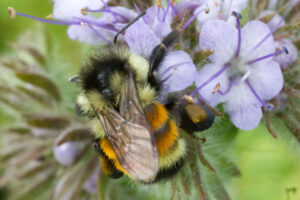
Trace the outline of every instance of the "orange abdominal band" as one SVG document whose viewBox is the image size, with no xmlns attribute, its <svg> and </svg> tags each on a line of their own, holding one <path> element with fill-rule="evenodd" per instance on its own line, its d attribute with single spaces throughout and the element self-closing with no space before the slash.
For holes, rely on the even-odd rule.
<svg viewBox="0 0 300 200">
<path fill-rule="evenodd" d="M 101 165 L 102 171 L 107 175 L 111 175 L 113 174 L 113 170 L 112 166 L 113 168 L 112 164 L 104 155 L 100 154 L 99 156 L 99 160 Z"/>
<path fill-rule="evenodd" d="M 164 105 L 161 104 L 157 102 L 152 104 L 151 104 L 146 107 L 145 109 L 145 113 L 149 123 L 150 123 L 152 130 L 156 131 L 157 130 L 159 129 L 167 122 L 168 118 L 168 112 L 164 106 Z"/>
<path fill-rule="evenodd" d="M 128 175 L 128 172 L 123 168 L 119 162 L 115 153 L 108 139 L 106 138 L 108 137 L 105 137 L 103 138 L 99 141 L 100 143 L 101 148 L 108 158 L 113 161 L 116 169 L 118 169 L 118 170 L 123 172 L 123 173 Z"/>
<path fill-rule="evenodd" d="M 158 152 L 159 156 L 162 156 L 168 152 L 168 151 L 177 140 L 179 136 L 178 130 L 177 126 L 174 121 L 170 120 L 169 120 L 165 126 L 160 130 L 156 132 L 156 140 Z"/>
</svg>

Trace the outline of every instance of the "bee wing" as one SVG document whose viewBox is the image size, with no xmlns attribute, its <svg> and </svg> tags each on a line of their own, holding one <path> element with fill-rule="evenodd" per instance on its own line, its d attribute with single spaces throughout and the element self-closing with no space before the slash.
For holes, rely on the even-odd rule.
<svg viewBox="0 0 300 200">
<path fill-rule="evenodd" d="M 138 100 L 136 89 L 132 74 L 129 73 L 125 78 L 122 92 L 120 100 L 120 114 L 114 108 L 108 108 L 104 116 L 98 112 L 98 116 L 102 124 L 111 144 L 118 159 L 123 168 L 134 178 L 144 182 L 150 182 L 154 180 L 158 172 L 158 157 L 154 135 L 144 113 L 144 112 Z"/>
<path fill-rule="evenodd" d="M 130 73 L 125 76 L 124 81 L 124 85 L 123 89 L 121 93 L 120 104 L 120 108 L 119 106 L 120 113 L 125 119 L 137 124 L 141 125 L 152 131 L 150 126 L 147 120 L 142 107 L 139 101 L 135 84 L 134 79 L 132 73 Z"/>
</svg>

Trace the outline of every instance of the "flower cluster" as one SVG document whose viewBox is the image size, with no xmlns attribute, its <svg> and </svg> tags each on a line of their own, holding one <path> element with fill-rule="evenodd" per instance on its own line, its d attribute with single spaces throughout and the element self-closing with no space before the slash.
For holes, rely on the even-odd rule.
<svg viewBox="0 0 300 200">
<path fill-rule="evenodd" d="M 233 123 L 239 128 L 246 130 L 256 128 L 262 117 L 262 106 L 267 110 L 272 110 L 272 104 L 265 102 L 277 96 L 283 87 L 283 78 L 280 66 L 287 69 L 297 58 L 297 50 L 287 35 L 274 35 L 277 29 L 285 25 L 284 19 L 272 11 L 263 11 L 256 17 L 260 20 L 251 20 L 242 27 L 240 20 L 242 16 L 238 13 L 248 6 L 248 0 L 241 0 L 237 1 L 229 0 L 202 1 L 185 0 L 176 5 L 173 1 L 168 0 L 164 7 L 161 1 L 146 10 L 146 14 L 126 29 L 120 39 L 128 45 L 132 52 L 139 54 L 149 59 L 153 48 L 172 30 L 174 21 L 178 16 L 182 18 L 183 14 L 187 9 L 192 13 L 190 19 L 184 26 L 183 30 L 196 19 L 195 24 L 201 27 L 198 46 L 187 51 L 180 50 L 169 52 L 158 69 L 158 73 L 163 85 L 163 94 L 182 90 L 196 83 L 197 88 L 191 95 L 192 97 L 198 93 L 201 100 L 213 106 L 223 103 L 224 109 L 230 116 Z M 53 17 L 59 21 L 38 18 L 20 13 L 15 14 L 28 17 L 45 22 L 69 26 L 68 33 L 70 38 L 89 43 L 94 45 L 105 42 L 111 45 L 114 36 L 131 21 L 141 14 L 139 7 L 135 4 L 135 11 L 122 7 L 109 6 L 106 1 L 90 0 L 80 1 L 56 0 L 54 4 Z M 200 64 L 201 68 L 198 72 L 192 58 L 197 49 L 214 52 L 207 59 L 211 62 L 204 66 Z M 272 15 L 266 23 L 259 19 Z M 184 46 L 185 40 L 178 42 L 178 46 Z M 94 13 L 103 13 L 100 17 Z M 269 9 L 274 3 L 269 2 Z"/>
<path fill-rule="evenodd" d="M 9 6 L 11 19 L 17 15 L 52 24 L 67 26 L 68 38 L 96 46 L 114 45 L 115 36 L 120 35 L 116 43 L 126 44 L 132 52 L 149 59 L 153 50 L 172 30 L 177 28 L 181 31 L 181 39 L 170 48 L 156 72 L 162 84 L 161 99 L 173 92 L 188 94 L 198 103 L 209 105 L 214 111 L 221 110 L 228 114 L 232 123 L 223 124 L 219 131 L 214 130 L 219 139 L 222 132 L 232 132 L 233 125 L 242 130 L 250 130 L 259 125 L 264 113 L 269 131 L 276 136 L 271 127 L 269 114 L 272 113 L 285 121 L 299 141 L 299 102 L 293 98 L 300 98 L 297 88 L 300 88 L 300 70 L 296 67 L 300 42 L 296 37 L 296 31 L 300 28 L 297 10 L 300 6 L 299 0 L 282 1 L 270 0 L 267 5 L 262 6 L 261 1 L 235 0 L 183 0 L 176 3 L 172 0 L 157 0 L 155 4 L 141 11 L 141 2 L 132 2 L 126 6 L 117 6 L 113 0 L 53 0 L 53 13 L 44 19 L 17 12 Z M 61 93 L 54 83 L 36 67 L 41 63 L 27 63 L 21 59 L 9 62 L 1 60 L 0 66 L 10 69 L 0 74 L 1 89 L 0 101 L 21 113 L 18 118 L 23 126 L 2 130 L 0 158 L 9 168 L 6 176 L 0 178 L 0 187 L 12 182 L 12 189 L 25 186 L 20 195 L 28 194 L 40 184 L 53 181 L 55 185 L 50 198 L 59 199 L 71 199 L 89 193 L 97 193 L 99 188 L 98 180 L 100 171 L 94 152 L 90 152 L 90 137 L 84 122 L 66 111 L 62 110 L 67 116 L 60 117 L 53 115 L 52 110 L 60 109 Z M 190 174 L 191 168 L 183 177 L 192 178 L 202 199 L 208 199 L 204 194 L 198 170 Z M 39 55 L 39 51 L 22 44 L 19 49 L 25 49 L 37 60 L 45 55 Z M 214 171 L 214 169 L 202 155 L 200 147 L 196 147 L 202 164 Z M 189 13 L 189 18 L 178 28 L 185 13 Z M 20 177 L 27 181 L 15 185 L 18 180 L 13 177 Z M 7 81 L 6 74 L 13 74 L 13 79 Z M 257 13 L 248 13 L 252 5 Z M 21 145 L 11 145 L 10 141 L 18 143 L 25 142 Z M 32 104 L 38 107 L 33 111 Z M 182 180 L 184 186 L 186 180 Z"/>
</svg>

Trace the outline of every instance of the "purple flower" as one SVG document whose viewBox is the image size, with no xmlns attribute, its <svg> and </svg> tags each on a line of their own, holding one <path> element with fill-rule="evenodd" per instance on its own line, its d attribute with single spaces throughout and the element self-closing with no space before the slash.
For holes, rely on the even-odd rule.
<svg viewBox="0 0 300 200">
<path fill-rule="evenodd" d="M 128 28 L 125 33 L 125 40 L 129 46 L 132 52 L 136 53 L 145 57 L 150 58 L 151 53 L 154 47 L 159 44 L 162 39 L 169 33 L 172 31 L 171 26 L 172 20 L 175 14 L 170 7 L 170 0 L 168 6 L 166 9 L 158 6 L 154 6 L 147 9 L 146 13 L 143 17 Z"/>
<path fill-rule="evenodd" d="M 151 53 L 155 46 L 159 44 L 160 40 L 153 30 L 146 24 L 142 21 L 140 20 L 136 22 L 129 28 L 127 30 L 124 37 L 131 51 L 135 53 L 143 56 L 147 58 L 150 58 Z"/>
<path fill-rule="evenodd" d="M 283 54 L 279 55 L 278 55 L 274 58 L 276 62 L 278 62 L 282 68 L 287 68 L 297 60 L 298 55 L 298 51 L 296 47 L 292 42 L 291 40 L 287 39 L 281 39 L 276 41 L 275 42 L 276 48 L 279 48 L 286 47 L 286 48 L 289 53 L 286 55 Z"/>
<path fill-rule="evenodd" d="M 67 5 L 72 8 L 64 10 L 64 13 L 57 17 L 60 21 L 50 20 L 36 17 L 21 13 L 14 13 L 17 15 L 29 18 L 47 23 L 59 25 L 69 26 L 68 31 L 68 36 L 72 39 L 78 40 L 82 42 L 86 42 L 93 45 L 99 44 L 99 43 L 104 41 L 110 44 L 113 38 L 117 32 L 131 21 L 137 15 L 133 11 L 126 8 L 120 7 L 110 7 L 104 3 L 106 2 L 101 0 L 101 6 L 105 5 L 105 9 L 100 9 L 92 10 L 88 8 L 95 8 L 100 7 L 94 4 L 96 0 L 86 0 L 75 5 L 74 9 L 71 5 Z M 96 13 L 94 12 L 102 13 L 101 17 L 97 18 L 91 15 L 87 15 L 90 13 Z M 54 13 L 60 13 L 56 7 L 54 9 Z M 65 4 L 69 2 L 65 0 L 59 3 Z M 87 7 L 81 8 L 84 4 Z M 80 12 L 81 9 L 84 9 L 84 11 Z M 90 2 L 92 4 L 86 4 Z M 54 14 L 56 16 L 59 14 Z M 85 13 L 86 15 L 81 14 Z"/>
<path fill-rule="evenodd" d="M 135 53 L 143 56 L 149 59 L 153 49 L 155 48 L 166 35 L 172 31 L 171 27 L 172 19 L 174 16 L 174 12 L 169 8 L 164 9 L 157 6 L 155 6 L 148 9 L 146 15 L 141 19 L 132 25 L 127 29 L 124 37 L 131 51 Z M 196 68 L 191 58 L 188 54 L 183 51 L 175 51 L 168 53 L 161 64 L 158 69 L 158 73 L 161 80 L 163 84 L 163 94 L 177 91 L 182 90 L 192 85 L 194 81 L 194 76 L 196 72 Z"/>
<path fill-rule="evenodd" d="M 231 14 L 233 11 L 240 12 L 245 8 L 246 8 L 248 4 L 248 0 L 203 0 L 203 1 L 202 5 L 197 8 L 193 13 L 199 16 L 197 18 L 201 25 L 202 24 L 208 20 L 217 19 L 222 19 L 229 22 L 229 23 L 234 24 L 235 22 L 235 18 Z M 206 10 L 207 9 L 209 9 L 209 12 L 202 12 Z"/>
<path fill-rule="evenodd" d="M 167 54 L 162 63 L 159 67 L 158 72 L 160 78 L 161 78 L 163 85 L 163 93 L 166 93 L 178 91 L 182 90 L 192 85 L 195 79 L 196 69 L 192 59 L 191 58 L 186 52 L 182 51 L 175 51 Z"/>
<path fill-rule="evenodd" d="M 53 16 L 55 19 L 66 20 L 72 20 L 74 16 L 75 17 L 83 17 L 85 16 L 81 13 L 82 9 L 99 9 L 103 7 L 108 1 L 109 0 L 101 0 L 103 1 L 97 0 L 53 0 Z"/>
<path fill-rule="evenodd" d="M 54 148 L 54 154 L 55 158 L 59 163 L 63 165 L 68 166 L 72 165 L 76 158 L 81 154 L 84 149 L 85 145 L 83 143 L 77 142 L 66 142 L 58 146 L 55 145 Z"/>
<path fill-rule="evenodd" d="M 275 43 L 272 34 L 275 30 L 271 31 L 267 25 L 257 20 L 248 22 L 241 30 L 239 19 L 236 17 L 238 29 L 221 20 L 210 20 L 203 25 L 200 37 L 200 49 L 211 49 L 215 51 L 210 57 L 211 63 L 204 66 L 198 73 L 196 80 L 197 89 L 192 95 L 199 91 L 199 96 L 212 106 L 222 103 L 225 111 L 229 113 L 232 122 L 240 129 L 249 130 L 255 128 L 258 124 L 262 116 L 262 106 L 268 109 L 271 107 L 263 100 L 269 100 L 276 96 L 280 91 L 283 85 L 283 79 L 280 67 L 277 62 L 273 61 L 273 56 L 285 52 L 285 49 L 275 52 Z"/>
<path fill-rule="evenodd" d="M 280 65 L 283 68 L 287 68 L 297 60 L 298 52 L 297 48 L 295 46 L 290 39 L 285 39 L 285 37 L 281 37 L 279 34 L 279 36 L 275 36 L 275 46 L 278 50 L 279 49 L 283 47 L 287 47 L 286 48 L 289 53 L 288 55 L 278 55 L 275 57 L 275 61 L 277 61 Z M 282 19 L 284 18 L 277 14 L 267 23 L 271 30 L 277 27 L 281 27 L 285 25 L 285 21 Z M 274 13 L 274 11 L 263 11 L 259 16 L 259 18 L 262 17 L 269 15 Z"/>
<path fill-rule="evenodd" d="M 182 0 L 175 8 L 174 6 L 175 10 L 176 14 L 177 14 L 182 17 L 183 16 L 185 11 L 187 10 L 191 10 L 189 11 L 193 12 L 200 6 L 206 3 L 206 0 Z"/>
</svg>

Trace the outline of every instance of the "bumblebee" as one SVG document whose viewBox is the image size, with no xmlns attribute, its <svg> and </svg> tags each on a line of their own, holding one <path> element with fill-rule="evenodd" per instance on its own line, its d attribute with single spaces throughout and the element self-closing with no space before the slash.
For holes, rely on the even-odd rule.
<svg viewBox="0 0 300 200">
<path fill-rule="evenodd" d="M 119 178 L 124 174 L 135 180 L 144 183 L 152 183 L 173 175 L 183 166 L 187 151 L 186 140 L 181 135 L 185 132 L 192 135 L 195 131 L 201 131 L 210 127 L 215 119 L 212 111 L 206 107 L 197 104 L 188 98 L 179 98 L 175 95 L 170 95 L 163 102 L 159 100 L 161 83 L 157 75 L 157 69 L 167 53 L 166 49 L 172 46 L 178 39 L 182 31 L 182 27 L 186 20 L 182 20 L 179 25 L 166 36 L 153 50 L 149 60 L 139 55 L 133 53 L 126 47 L 119 44 L 103 47 L 95 51 L 88 61 L 82 67 L 77 79 L 80 91 L 77 101 L 77 111 L 88 116 L 92 123 L 92 129 L 96 137 L 94 144 L 103 172 L 112 178 Z"/>
</svg>

